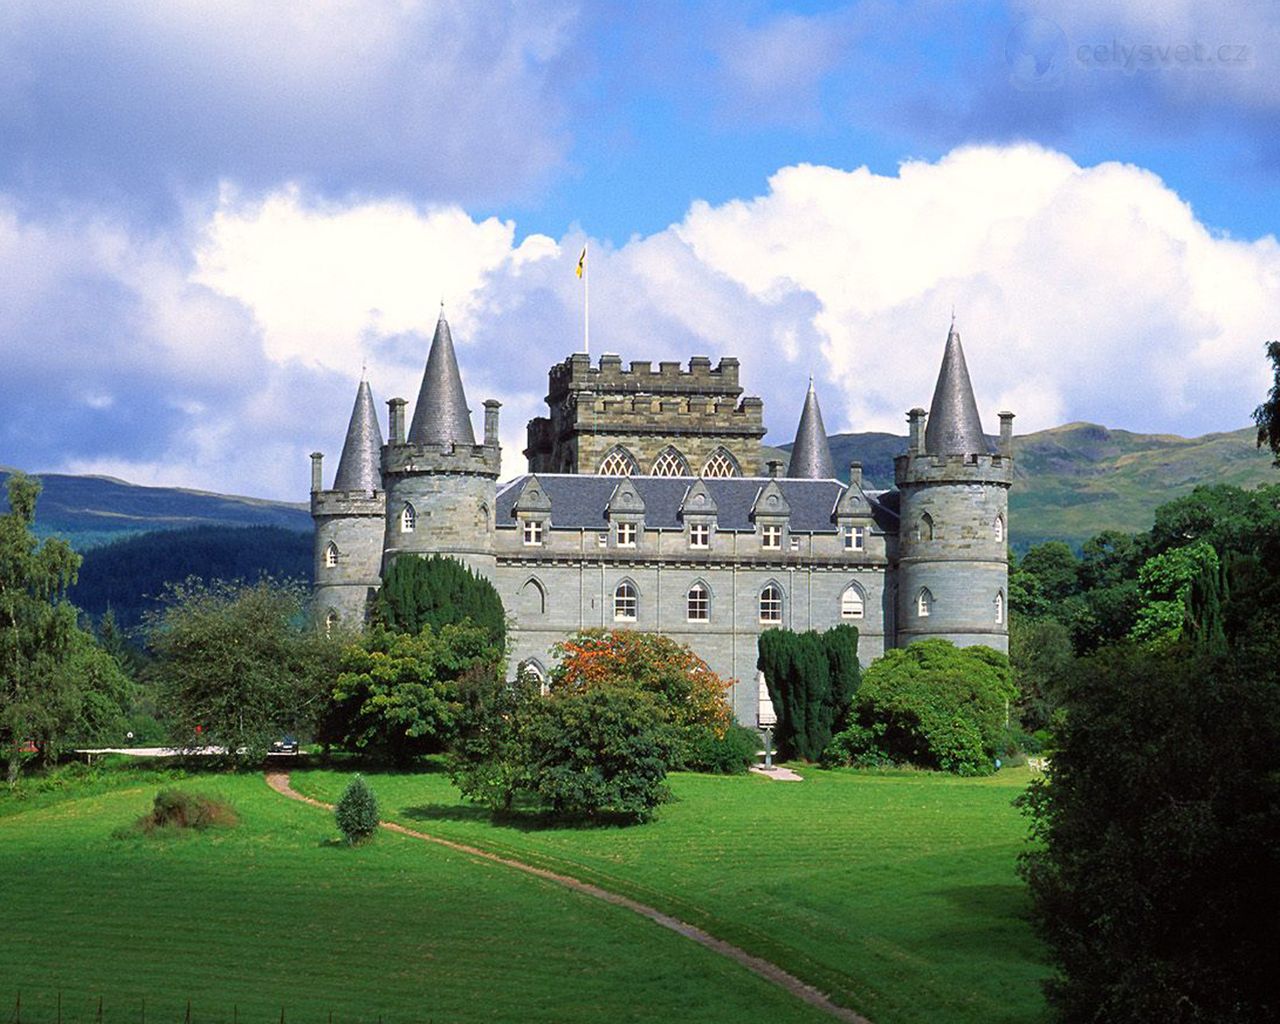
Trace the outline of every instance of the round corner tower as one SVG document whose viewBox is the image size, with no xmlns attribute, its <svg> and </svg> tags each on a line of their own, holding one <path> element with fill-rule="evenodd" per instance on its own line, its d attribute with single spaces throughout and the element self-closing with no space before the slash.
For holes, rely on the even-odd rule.
<svg viewBox="0 0 1280 1024">
<path fill-rule="evenodd" d="M 332 489 L 323 490 L 322 454 L 312 453 L 311 513 L 314 523 L 314 612 L 316 620 L 328 631 L 340 625 L 359 630 L 365 624 L 369 599 L 380 583 L 385 512 L 385 498 L 379 468 L 382 440 L 369 383 L 361 380 Z"/>
<path fill-rule="evenodd" d="M 960 646 L 981 644 L 1008 652 L 1008 497 L 1012 479 L 1012 413 L 1002 412 L 998 451 L 992 452 L 982 429 L 958 333 L 952 325 L 930 410 L 912 409 L 908 415 L 910 430 L 908 453 L 895 458 L 895 480 L 900 493 L 897 632 L 899 646 L 930 637 L 946 639 Z"/>
<path fill-rule="evenodd" d="M 405 399 L 390 399 L 389 440 L 382 452 L 381 473 L 386 493 L 382 562 L 384 570 L 401 554 L 446 555 L 461 561 L 478 574 L 493 580 L 496 565 L 494 538 L 496 483 L 500 470 L 497 401 L 485 401 L 485 431 L 483 443 L 476 442 L 448 323 L 442 313 L 437 323 L 411 425 L 405 436 Z"/>
</svg>

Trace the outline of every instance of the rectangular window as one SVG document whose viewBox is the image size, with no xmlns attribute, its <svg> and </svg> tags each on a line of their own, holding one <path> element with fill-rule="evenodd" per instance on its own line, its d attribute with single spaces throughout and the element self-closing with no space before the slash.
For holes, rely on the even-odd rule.
<svg viewBox="0 0 1280 1024">
<path fill-rule="evenodd" d="M 865 550 L 865 545 L 866 529 L 863 527 L 846 526 L 844 534 L 845 546 L 846 551 L 861 551 Z"/>
<path fill-rule="evenodd" d="M 619 547 L 635 547 L 637 542 L 637 524 L 632 522 L 621 522 L 617 524 L 617 543 Z"/>
<path fill-rule="evenodd" d="M 781 525 L 767 525 L 762 527 L 761 535 L 762 539 L 762 548 L 768 550 L 780 550 L 782 545 L 782 529 Z"/>
<path fill-rule="evenodd" d="M 531 520 L 524 520 L 523 527 L 523 544 L 526 546 L 539 546 L 543 544 L 543 533 L 544 525 L 541 520 Z"/>
<path fill-rule="evenodd" d="M 706 523 L 695 523 L 690 525 L 689 530 L 689 546 L 693 549 L 708 549 L 710 545 L 710 525 Z"/>
</svg>

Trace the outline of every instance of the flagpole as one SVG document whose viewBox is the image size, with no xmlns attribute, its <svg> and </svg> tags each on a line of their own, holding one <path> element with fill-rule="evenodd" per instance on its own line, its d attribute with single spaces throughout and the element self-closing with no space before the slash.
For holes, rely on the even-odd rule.
<svg viewBox="0 0 1280 1024">
<path fill-rule="evenodd" d="M 589 354 L 589 262 L 586 257 L 587 253 L 587 247 L 584 243 L 583 255 L 584 315 L 584 353 Z"/>
</svg>

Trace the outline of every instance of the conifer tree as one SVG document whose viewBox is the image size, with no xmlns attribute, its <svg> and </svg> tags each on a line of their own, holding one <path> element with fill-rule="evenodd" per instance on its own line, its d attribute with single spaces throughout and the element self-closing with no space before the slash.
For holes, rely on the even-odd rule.
<svg viewBox="0 0 1280 1024">
<path fill-rule="evenodd" d="M 485 630 L 500 649 L 505 641 L 505 613 L 498 593 L 489 581 L 476 575 L 455 559 L 438 556 L 426 557 L 407 555 L 397 558 L 385 575 L 374 606 L 374 620 L 393 632 L 416 634 L 427 624 L 437 631 L 446 624 L 460 623 L 468 619 Z"/>
</svg>

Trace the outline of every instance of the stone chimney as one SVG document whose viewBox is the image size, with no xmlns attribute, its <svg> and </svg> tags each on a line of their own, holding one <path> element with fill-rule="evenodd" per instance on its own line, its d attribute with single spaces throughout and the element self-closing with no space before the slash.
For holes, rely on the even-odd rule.
<svg viewBox="0 0 1280 1024">
<path fill-rule="evenodd" d="M 498 400 L 491 399 L 484 401 L 484 444 L 491 447 L 498 446 L 499 428 L 499 410 L 502 404 Z"/>
<path fill-rule="evenodd" d="M 922 454 L 924 449 L 924 430 L 927 413 L 923 408 L 917 407 L 910 410 L 907 415 L 909 426 L 909 452 L 914 455 Z"/>
<path fill-rule="evenodd" d="M 310 454 L 311 464 L 311 493 L 316 493 L 323 490 L 322 463 L 323 457 L 323 453 L 317 451 Z"/>
<path fill-rule="evenodd" d="M 388 445 L 401 445 L 405 443 L 405 409 L 407 402 L 402 398 L 393 398 L 388 400 L 389 414 Z"/>
<path fill-rule="evenodd" d="M 767 461 L 768 476 L 772 478 L 776 478 L 780 476 L 781 468 L 783 464 L 781 460 L 773 459 Z"/>
<path fill-rule="evenodd" d="M 862 484 L 862 463 L 859 461 L 852 461 L 849 465 L 849 481 L 851 487 L 861 488 Z"/>
<path fill-rule="evenodd" d="M 1013 421 L 1015 417 L 1013 412 L 1003 411 L 998 414 L 1000 421 L 999 453 L 1005 457 L 1013 457 Z"/>
</svg>

